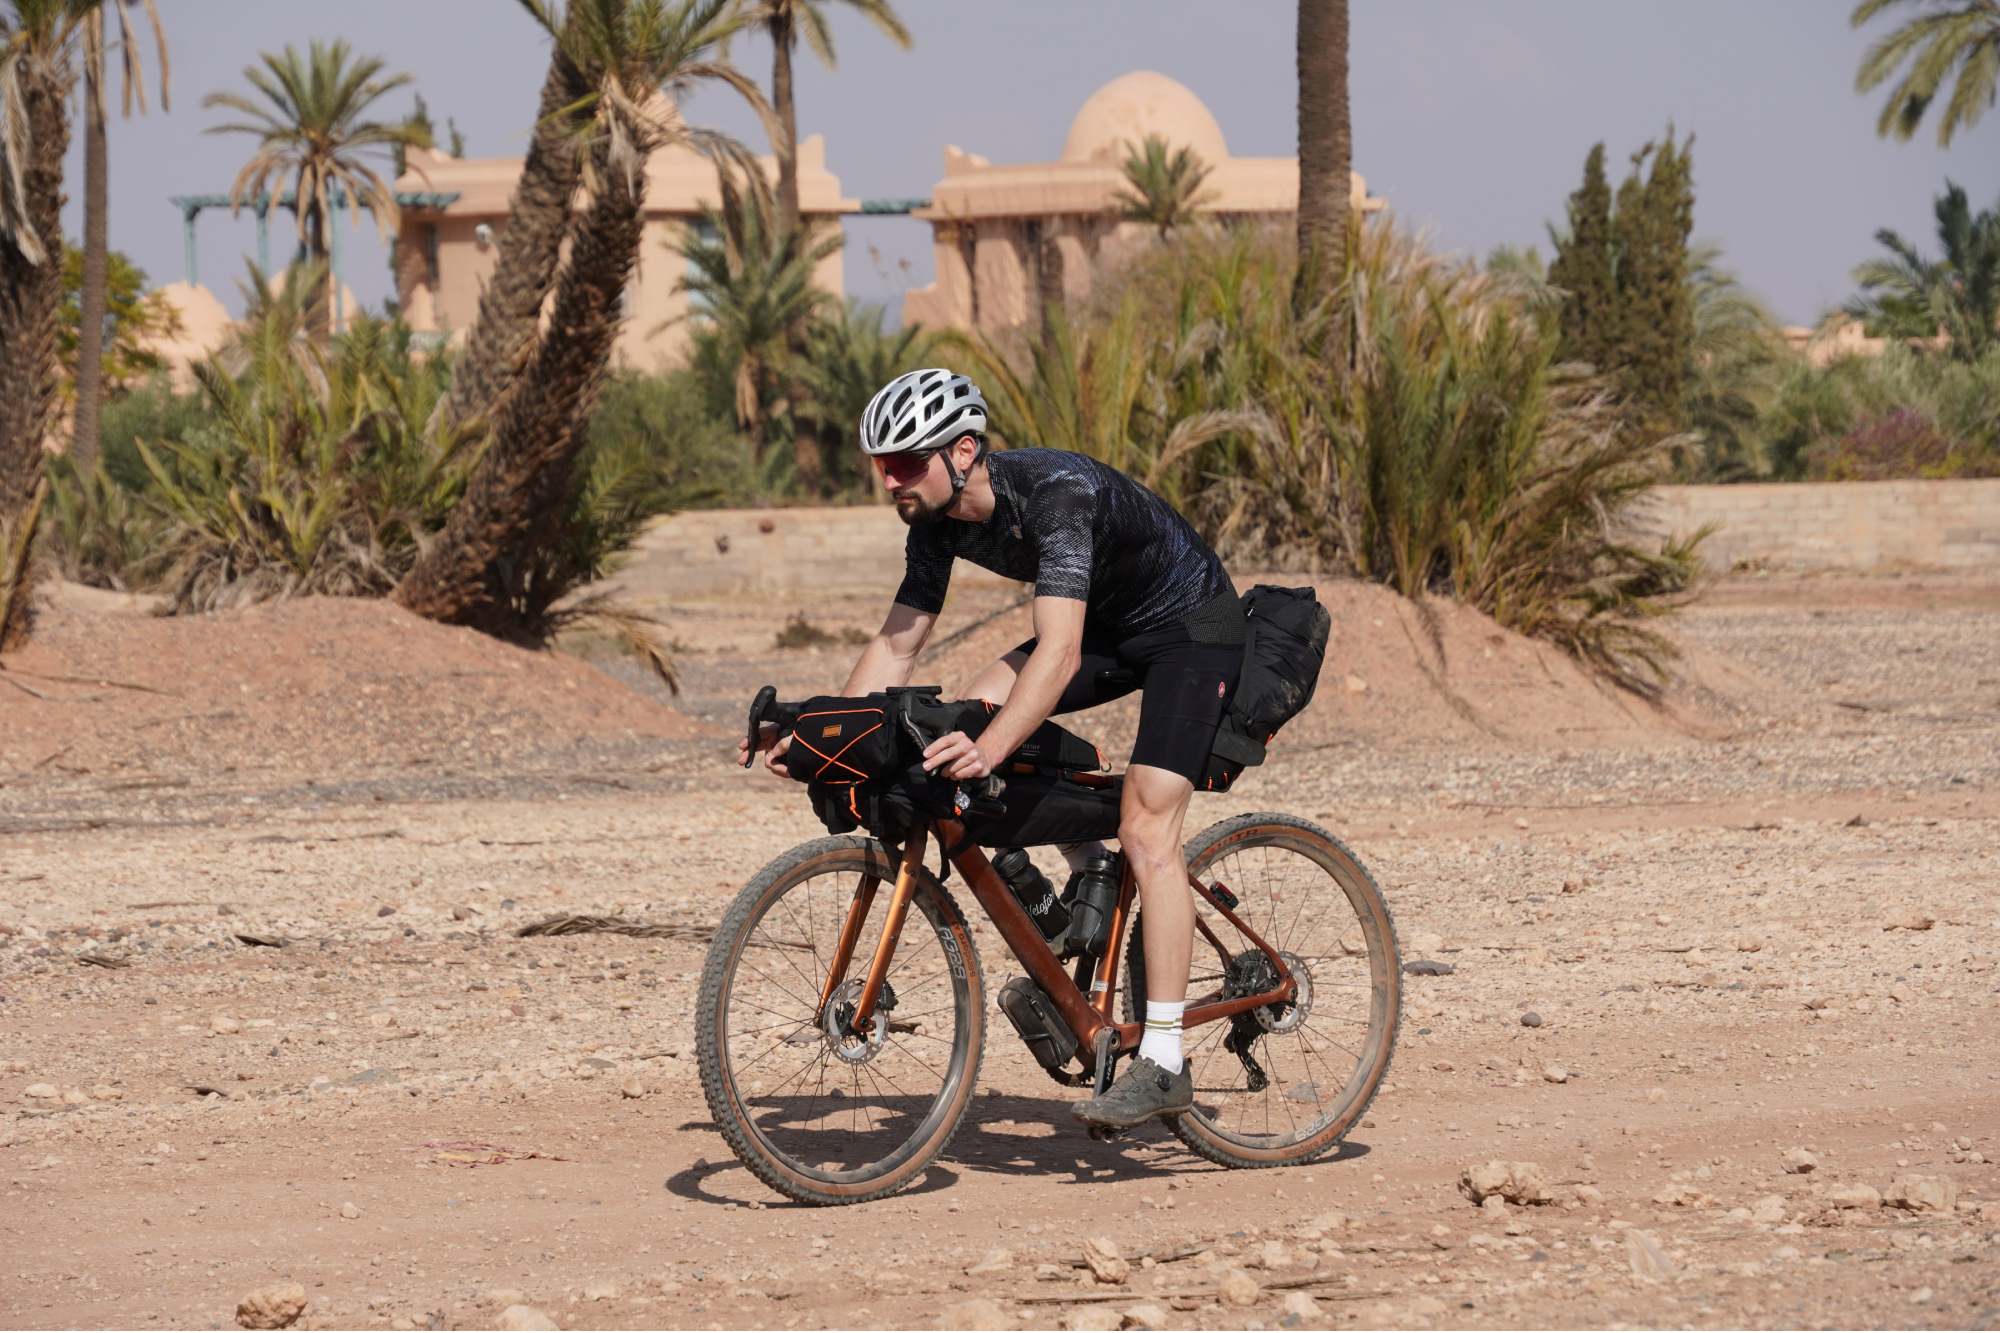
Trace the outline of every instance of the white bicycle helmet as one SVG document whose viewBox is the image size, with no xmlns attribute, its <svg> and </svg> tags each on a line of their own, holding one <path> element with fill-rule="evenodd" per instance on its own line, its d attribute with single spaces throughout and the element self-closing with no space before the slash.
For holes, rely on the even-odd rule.
<svg viewBox="0 0 2000 1333">
<path fill-rule="evenodd" d="M 900 375 L 875 394 L 862 414 L 859 430 L 861 446 L 868 456 L 926 452 L 943 448 L 970 432 L 980 437 L 982 446 L 988 422 L 987 405 L 979 389 L 968 377 L 940 368 L 927 368 Z"/>
</svg>

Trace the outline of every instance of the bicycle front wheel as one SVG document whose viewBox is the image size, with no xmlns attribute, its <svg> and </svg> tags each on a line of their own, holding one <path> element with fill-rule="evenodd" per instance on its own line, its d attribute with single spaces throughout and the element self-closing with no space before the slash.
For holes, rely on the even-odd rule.
<svg viewBox="0 0 2000 1333">
<path fill-rule="evenodd" d="M 886 1196 L 918 1179 L 955 1132 L 975 1089 L 984 1038 L 983 981 L 971 932 L 952 897 L 929 871 L 921 872 L 871 1034 L 861 1038 L 841 1026 L 869 968 L 894 888 L 899 859 L 875 840 L 847 837 L 804 843 L 765 867 L 731 904 L 710 948 L 698 998 L 696 1049 L 705 1095 L 720 1132 L 741 1161 L 765 1183 L 791 1199 L 814 1204 L 853 1204 Z M 873 908 L 824 1014 L 820 1005 L 850 906 L 873 884 Z"/>
<path fill-rule="evenodd" d="M 1297 1002 L 1262 1007 L 1186 1032 L 1185 1051 L 1195 1086 L 1195 1109 L 1168 1122 L 1174 1133 L 1197 1154 L 1233 1168 L 1298 1165 L 1333 1149 L 1361 1118 L 1388 1071 L 1401 1010 L 1400 962 L 1394 923 L 1380 891 L 1363 865 L 1335 836 L 1309 821 L 1280 814 L 1249 814 L 1218 823 L 1195 837 L 1185 848 L 1190 873 L 1204 884 L 1225 886 L 1239 901 L 1233 913 L 1283 958 L 1301 985 Z M 1200 920 L 1188 993 L 1191 1006 L 1201 1000 L 1262 993 L 1277 983 L 1267 956 L 1207 903 L 1196 900 Z M 1139 1006 L 1146 995 L 1141 918 L 1135 925 L 1127 957 L 1128 1005 Z"/>
</svg>

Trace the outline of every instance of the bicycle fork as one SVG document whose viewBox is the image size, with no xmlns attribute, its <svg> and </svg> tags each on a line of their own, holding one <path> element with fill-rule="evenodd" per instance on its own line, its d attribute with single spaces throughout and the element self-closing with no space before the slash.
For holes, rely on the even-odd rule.
<svg viewBox="0 0 2000 1333">
<path fill-rule="evenodd" d="M 849 1025 L 855 1034 L 865 1036 L 872 1028 L 875 1012 L 922 869 L 929 830 L 919 826 L 907 839 L 877 947 Z M 879 880 L 863 877 L 853 896 L 825 982 L 816 1020 L 824 1026 L 826 1009 L 847 973 L 879 889 Z"/>
</svg>

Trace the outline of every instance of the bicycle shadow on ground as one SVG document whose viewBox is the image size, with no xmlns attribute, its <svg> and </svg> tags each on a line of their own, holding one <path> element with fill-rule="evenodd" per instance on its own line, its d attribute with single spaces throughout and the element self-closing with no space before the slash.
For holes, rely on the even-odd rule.
<svg viewBox="0 0 2000 1333">
<path fill-rule="evenodd" d="M 1084 1126 L 1071 1119 L 1064 1101 L 1019 1096 L 982 1097 L 939 1158 L 977 1174 L 1024 1179 L 1064 1180 L 1083 1185 L 1150 1180 L 1162 1181 L 1192 1172 L 1240 1169 L 1219 1167 L 1191 1151 L 1165 1126 L 1155 1121 L 1108 1141 L 1092 1140 Z M 1363 1158 L 1373 1152 L 1370 1144 L 1348 1140 L 1310 1164 L 1330 1166 Z"/>
</svg>

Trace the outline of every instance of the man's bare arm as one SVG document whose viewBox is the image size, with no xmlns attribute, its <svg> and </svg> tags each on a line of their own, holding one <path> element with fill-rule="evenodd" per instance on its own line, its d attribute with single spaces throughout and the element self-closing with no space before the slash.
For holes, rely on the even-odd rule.
<svg viewBox="0 0 2000 1333">
<path fill-rule="evenodd" d="M 1013 685 L 1006 702 L 976 743 L 957 731 L 926 748 L 926 767 L 960 780 L 985 776 L 1049 717 L 1079 667 L 1086 603 L 1076 599 L 1038 596 L 1032 604 L 1037 644 Z"/>
<path fill-rule="evenodd" d="M 900 603 L 893 603 L 882 627 L 863 651 L 842 691 L 844 696 L 853 697 L 881 691 L 889 687 L 908 684 L 916 661 L 937 619 L 935 614 L 922 612 Z"/>
</svg>

